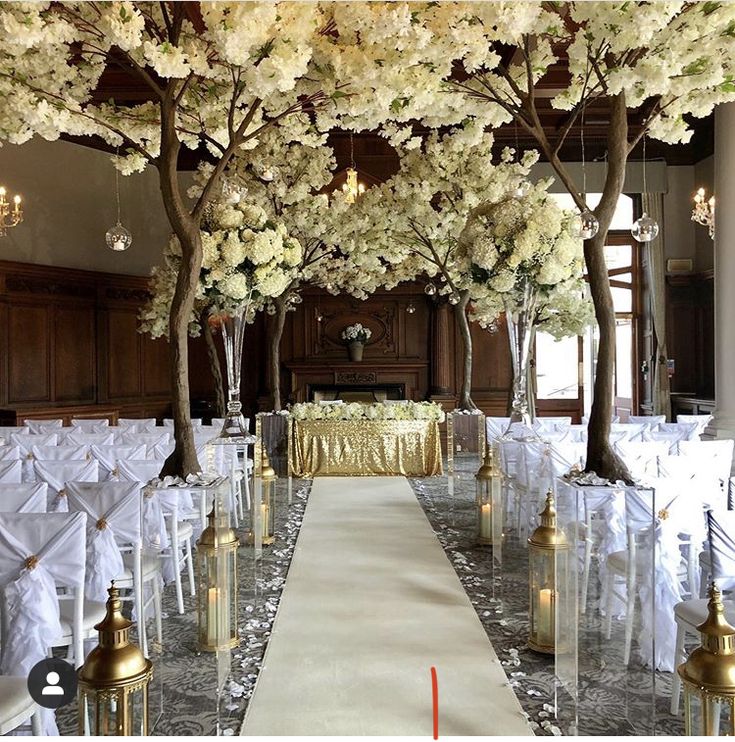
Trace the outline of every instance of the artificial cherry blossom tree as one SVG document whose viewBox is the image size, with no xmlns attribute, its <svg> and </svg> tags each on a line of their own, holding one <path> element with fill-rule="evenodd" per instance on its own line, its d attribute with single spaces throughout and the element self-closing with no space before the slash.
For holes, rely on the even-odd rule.
<svg viewBox="0 0 735 742">
<path fill-rule="evenodd" d="M 506 150 L 499 162 L 492 162 L 493 137 L 477 126 L 470 125 L 453 130 L 444 136 L 433 133 L 423 142 L 416 137 L 404 147 L 399 172 L 385 183 L 368 191 L 354 206 L 343 238 L 348 252 L 358 267 L 365 264 L 373 275 L 379 276 L 376 266 L 383 266 L 384 274 L 393 284 L 423 276 L 431 280 L 426 288 L 451 303 L 464 346 L 463 381 L 459 397 L 459 408 L 466 410 L 477 409 L 471 397 L 472 369 L 472 342 L 467 312 L 473 289 L 471 276 L 459 253 L 459 237 L 470 214 L 482 203 L 496 203 L 518 191 L 536 159 L 535 153 L 527 153 L 521 162 L 515 161 L 513 151 Z"/>
<path fill-rule="evenodd" d="M 319 57 L 320 38 L 331 26 L 319 5 L 307 3 L 202 3 L 111 2 L 4 3 L 0 9 L 0 96 L 6 102 L 0 121 L 0 138 L 18 144 L 37 134 L 52 140 L 63 134 L 95 136 L 124 153 L 116 164 L 125 173 L 156 166 L 165 210 L 181 249 L 181 260 L 171 304 L 169 331 L 175 448 L 161 472 L 185 475 L 199 470 L 189 412 L 187 336 L 202 260 L 201 221 L 209 199 L 218 191 L 221 176 L 236 153 L 254 145 L 261 134 L 274 125 L 285 125 L 293 114 L 306 114 L 336 89 L 329 80 L 330 65 Z M 177 165 L 182 146 L 194 149 L 204 146 L 215 163 L 198 199 L 189 203 L 178 180 Z M 98 101 L 94 94 L 106 68 L 123 70 L 141 90 L 147 102 L 132 104 Z"/>
</svg>

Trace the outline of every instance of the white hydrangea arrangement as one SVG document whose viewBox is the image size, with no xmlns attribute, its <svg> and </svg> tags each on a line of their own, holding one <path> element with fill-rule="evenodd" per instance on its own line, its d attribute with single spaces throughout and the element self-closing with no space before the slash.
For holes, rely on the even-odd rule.
<svg viewBox="0 0 735 742">
<path fill-rule="evenodd" d="M 356 324 L 348 326 L 341 332 L 341 339 L 348 343 L 356 342 L 364 344 L 369 340 L 372 334 L 371 330 L 360 323 L 356 323 Z"/>
<path fill-rule="evenodd" d="M 280 296 L 294 279 L 302 259 L 302 247 L 298 240 L 288 235 L 286 228 L 282 223 L 275 224 L 268 220 L 263 209 L 256 204 L 242 200 L 238 203 L 214 202 L 203 219 L 201 234 L 203 251 L 202 267 L 196 292 L 196 306 L 190 322 L 190 334 L 196 336 L 200 331 L 197 314 L 204 307 L 214 314 L 223 313 L 231 314 L 244 304 L 248 305 L 248 318 L 252 319 L 270 298 Z M 162 264 L 152 269 L 151 298 L 140 314 L 141 330 L 155 337 L 167 335 L 169 313 L 175 287 L 176 276 L 181 259 L 181 249 L 177 238 L 173 235 L 165 249 Z"/>
<path fill-rule="evenodd" d="M 516 292 L 527 282 L 543 293 L 547 293 L 559 283 L 581 275 L 583 267 L 583 243 L 573 232 L 573 213 L 563 210 L 546 192 L 549 183 L 542 181 L 532 186 L 527 194 L 521 197 L 510 196 L 499 202 L 480 205 L 470 216 L 460 238 L 462 255 L 470 265 L 473 281 L 478 284 L 483 284 L 503 298 Z"/>
<path fill-rule="evenodd" d="M 290 408 L 290 413 L 293 419 L 301 421 L 306 420 L 431 420 L 439 422 L 444 422 L 445 414 L 441 406 L 432 402 L 401 401 L 397 403 L 388 404 L 380 403 L 366 404 L 358 403 L 336 404 L 302 403 L 295 403 Z"/>
</svg>

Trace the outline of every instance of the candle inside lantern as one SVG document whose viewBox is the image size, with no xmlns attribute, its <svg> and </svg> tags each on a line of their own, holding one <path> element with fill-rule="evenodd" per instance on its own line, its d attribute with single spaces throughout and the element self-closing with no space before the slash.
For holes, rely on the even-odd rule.
<svg viewBox="0 0 735 742">
<path fill-rule="evenodd" d="M 262 526 L 261 524 L 262 536 L 264 538 L 268 538 L 270 534 L 269 533 L 269 525 L 268 521 L 269 517 L 269 507 L 267 503 L 263 502 L 261 505 L 261 510 Z"/>
<path fill-rule="evenodd" d="M 479 536 L 482 539 L 492 540 L 493 533 L 492 510 L 492 506 L 489 502 L 481 505 L 480 510 Z"/>
<path fill-rule="evenodd" d="M 214 646 L 218 644 L 218 621 L 219 613 L 218 608 L 219 596 L 219 592 L 218 588 L 214 587 L 208 589 L 207 616 L 207 645 Z"/>
<path fill-rule="evenodd" d="M 539 590 L 539 606 L 537 623 L 538 631 L 538 644 L 545 647 L 553 646 L 555 637 L 554 624 L 554 591 L 548 588 Z"/>
<path fill-rule="evenodd" d="M 113 249 L 116 251 L 122 251 L 126 248 L 122 239 L 117 239 L 113 244 Z"/>
</svg>

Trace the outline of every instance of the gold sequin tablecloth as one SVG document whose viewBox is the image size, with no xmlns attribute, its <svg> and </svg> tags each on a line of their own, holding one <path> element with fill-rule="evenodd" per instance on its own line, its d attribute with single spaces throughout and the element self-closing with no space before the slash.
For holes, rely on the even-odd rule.
<svg viewBox="0 0 735 742">
<path fill-rule="evenodd" d="M 440 475 L 442 471 L 441 450 L 438 422 L 428 420 L 363 420 L 294 420 L 291 437 L 290 458 L 293 475 L 299 477 L 332 476 L 354 476 L 389 475 L 418 477 Z"/>
</svg>

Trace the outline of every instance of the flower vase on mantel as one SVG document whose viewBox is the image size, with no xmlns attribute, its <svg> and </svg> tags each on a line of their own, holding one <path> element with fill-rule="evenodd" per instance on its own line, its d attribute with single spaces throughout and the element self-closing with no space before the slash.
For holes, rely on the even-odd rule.
<svg viewBox="0 0 735 742">
<path fill-rule="evenodd" d="M 525 281 L 513 300 L 506 300 L 505 309 L 513 371 L 513 393 L 509 429 L 515 423 L 521 423 L 531 429 L 535 416 L 533 408 L 529 404 L 528 392 L 530 357 L 534 331 L 533 321 L 539 292 L 529 281 Z"/>
<path fill-rule="evenodd" d="M 353 341 L 348 344 L 348 348 L 349 356 L 351 362 L 361 362 L 363 358 L 364 343 L 357 341 Z"/>
<path fill-rule="evenodd" d="M 254 442 L 255 438 L 250 435 L 245 425 L 240 398 L 241 368 L 247 305 L 242 305 L 231 314 L 222 314 L 214 315 L 219 324 L 223 341 L 227 368 L 228 396 L 227 410 L 222 430 L 210 443 L 216 444 L 249 444 Z"/>
</svg>

